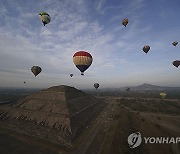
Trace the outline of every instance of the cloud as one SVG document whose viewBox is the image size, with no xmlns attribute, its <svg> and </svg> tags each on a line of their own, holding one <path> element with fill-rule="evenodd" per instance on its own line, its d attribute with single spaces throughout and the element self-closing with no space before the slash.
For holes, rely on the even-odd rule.
<svg viewBox="0 0 180 154">
<path fill-rule="evenodd" d="M 168 51 L 172 48 L 166 45 L 174 39 L 178 39 L 179 29 L 170 28 L 164 32 L 160 31 L 157 33 L 153 27 L 153 23 L 149 23 L 143 18 L 145 16 L 141 10 L 145 8 L 147 4 L 144 0 L 126 1 L 117 3 L 103 0 L 90 2 L 86 0 L 79 0 L 75 1 L 67 0 L 57 1 L 59 0 L 49 1 L 34 1 L 26 3 L 21 3 L 17 1 L 12 2 L 8 0 L 6 4 L 1 2 L 0 4 L 3 14 L 0 18 L 2 22 L 0 29 L 0 73 L 4 75 L 0 79 L 4 84 L 8 84 L 7 80 L 13 82 L 12 76 L 18 78 L 14 84 L 18 84 L 19 80 L 25 77 L 32 82 L 33 87 L 37 84 L 47 86 L 61 83 L 66 84 L 70 84 L 81 87 L 88 86 L 96 80 L 103 80 L 102 82 L 107 85 L 110 84 L 107 80 L 114 80 L 117 75 L 116 83 L 121 76 L 126 84 L 126 75 L 130 75 L 128 79 L 137 82 L 140 77 L 144 76 L 148 78 L 146 68 L 158 75 L 158 71 L 149 68 L 156 67 L 157 64 L 167 66 L 171 60 L 178 56 L 177 48 L 173 48 L 175 54 L 171 55 Z M 86 73 L 85 71 L 87 81 L 83 78 L 79 84 L 80 72 L 74 65 L 72 59 L 73 54 L 80 50 L 84 50 L 91 53 L 93 57 L 93 63 Z M 44 27 L 39 19 L 38 14 L 41 10 L 50 13 L 52 21 Z M 33 80 L 33 76 L 29 69 L 34 65 L 39 65 L 43 71 L 37 80 Z M 152 48 L 148 56 L 142 52 L 142 48 L 145 43 L 151 44 Z M 125 17 L 129 17 L 129 23 L 126 28 L 121 25 L 121 20 Z M 68 78 L 70 73 L 76 74 L 72 81 Z M 10 79 L 5 77 L 11 75 Z M 13 15 L 8 14 L 13 11 Z M 167 72 L 167 68 L 162 71 Z M 167 35 L 169 37 L 161 37 Z M 168 58 L 168 60 L 163 60 Z M 153 61 L 154 65 L 151 63 Z"/>
<path fill-rule="evenodd" d="M 0 72 L 10 73 L 15 74 L 13 73 L 18 74 L 30 74 L 26 72 L 28 71 L 19 70 L 17 68 L 16 70 L 7 68 L 0 67 Z"/>
<path fill-rule="evenodd" d="M 105 3 L 105 0 L 99 0 L 99 1 L 95 3 L 96 10 L 101 14 L 104 14 L 104 10 L 103 7 Z"/>
<path fill-rule="evenodd" d="M 0 12 L 1 16 L 7 15 L 5 14 L 8 12 L 6 7 L 1 1 L 0 4 L 0 9 L 1 7 Z"/>
</svg>

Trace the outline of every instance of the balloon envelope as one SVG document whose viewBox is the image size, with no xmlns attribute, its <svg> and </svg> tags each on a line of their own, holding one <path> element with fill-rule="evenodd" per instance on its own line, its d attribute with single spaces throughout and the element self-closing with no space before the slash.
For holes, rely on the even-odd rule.
<svg viewBox="0 0 180 154">
<path fill-rule="evenodd" d="M 70 74 L 70 77 L 73 77 L 73 74 Z"/>
<path fill-rule="evenodd" d="M 37 66 L 33 66 L 31 69 L 32 73 L 36 76 L 35 77 L 42 71 L 41 67 Z"/>
<path fill-rule="evenodd" d="M 89 53 L 85 51 L 80 51 L 76 52 L 73 56 L 73 61 L 76 67 L 81 71 L 81 75 L 84 75 L 84 71 L 85 71 L 89 68 L 92 63 L 93 59 L 90 53 Z"/>
<path fill-rule="evenodd" d="M 50 15 L 48 13 L 44 12 L 40 12 L 39 15 L 39 17 L 42 22 L 44 26 L 49 23 L 50 23 L 51 19 Z"/>
<path fill-rule="evenodd" d="M 94 83 L 94 88 L 95 86 L 96 90 L 99 88 L 99 83 Z"/>
<path fill-rule="evenodd" d="M 126 27 L 128 23 L 128 19 L 126 18 L 122 20 L 122 25 L 124 25 Z"/>
<path fill-rule="evenodd" d="M 166 97 L 166 93 L 160 93 L 161 98 L 165 98 Z"/>
<path fill-rule="evenodd" d="M 130 91 L 130 88 L 126 88 L 126 91 Z"/>
<path fill-rule="evenodd" d="M 147 54 L 150 49 L 150 46 L 147 45 L 143 47 L 143 51 Z"/>
<path fill-rule="evenodd" d="M 180 64 L 180 61 L 179 60 L 175 60 L 175 62 L 174 60 L 172 64 L 176 67 L 178 68 Z"/>
<path fill-rule="evenodd" d="M 171 44 L 174 46 L 176 46 L 178 43 L 179 42 L 175 41 Z"/>
</svg>

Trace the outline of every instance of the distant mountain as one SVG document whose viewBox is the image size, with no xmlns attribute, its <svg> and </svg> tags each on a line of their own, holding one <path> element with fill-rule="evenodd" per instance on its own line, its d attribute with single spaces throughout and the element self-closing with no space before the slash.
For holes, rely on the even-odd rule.
<svg viewBox="0 0 180 154">
<path fill-rule="evenodd" d="M 105 92 L 111 92 L 122 91 L 126 91 L 127 87 L 129 87 L 131 92 L 131 90 L 134 91 L 175 91 L 173 90 L 177 91 L 180 91 L 180 87 L 169 87 L 161 86 L 153 85 L 146 83 L 143 84 L 138 86 L 131 86 L 116 88 L 108 88 L 98 89 L 98 91 Z M 94 89 L 88 89 L 90 90 L 85 90 L 88 92 L 94 92 Z"/>
<path fill-rule="evenodd" d="M 163 87 L 149 84 L 145 83 L 143 84 L 138 86 L 132 87 L 131 88 L 131 89 L 136 90 L 154 90 L 165 89 Z"/>
<path fill-rule="evenodd" d="M 151 90 L 149 91 L 154 90 L 180 90 L 180 87 L 168 87 L 153 85 L 145 83 L 143 84 L 138 86 L 134 86 L 130 87 L 132 91 L 133 90 L 139 90 L 137 91 L 141 90 L 140 91 L 142 90 L 147 90 L 147 91 Z"/>
</svg>

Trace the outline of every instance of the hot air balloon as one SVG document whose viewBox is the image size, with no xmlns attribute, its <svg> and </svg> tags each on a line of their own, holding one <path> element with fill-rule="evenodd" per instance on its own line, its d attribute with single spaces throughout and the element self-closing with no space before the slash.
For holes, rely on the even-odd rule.
<svg viewBox="0 0 180 154">
<path fill-rule="evenodd" d="M 126 18 L 122 20 L 122 25 L 124 25 L 126 27 L 128 23 L 128 19 Z"/>
<path fill-rule="evenodd" d="M 161 98 L 165 98 L 166 97 L 166 93 L 160 93 Z"/>
<path fill-rule="evenodd" d="M 99 88 L 99 83 L 94 83 L 94 88 L 95 86 L 96 90 Z"/>
<path fill-rule="evenodd" d="M 73 77 L 73 74 L 70 74 L 70 77 Z"/>
<path fill-rule="evenodd" d="M 24 85 L 26 83 L 24 80 Z"/>
<path fill-rule="evenodd" d="M 76 52 L 73 56 L 73 61 L 76 67 L 81 71 L 81 75 L 84 75 L 84 71 L 86 71 L 92 63 L 93 59 L 90 53 L 89 53 L 85 51 L 80 51 Z"/>
<path fill-rule="evenodd" d="M 143 47 L 143 51 L 147 54 L 150 49 L 150 46 L 147 45 Z"/>
<path fill-rule="evenodd" d="M 171 44 L 174 46 L 176 46 L 178 43 L 179 42 L 175 41 Z"/>
<path fill-rule="evenodd" d="M 32 73 L 36 76 L 35 77 L 42 71 L 41 67 L 37 66 L 33 66 L 31 69 Z"/>
<path fill-rule="evenodd" d="M 172 64 L 174 65 L 174 66 L 178 68 L 180 64 L 180 60 L 175 60 L 175 62 L 174 60 Z"/>
<path fill-rule="evenodd" d="M 51 19 L 50 15 L 48 13 L 44 12 L 40 12 L 39 15 L 39 17 L 42 22 L 44 26 L 49 23 L 50 23 Z"/>
<path fill-rule="evenodd" d="M 126 91 L 130 91 L 130 88 L 126 88 Z"/>
</svg>

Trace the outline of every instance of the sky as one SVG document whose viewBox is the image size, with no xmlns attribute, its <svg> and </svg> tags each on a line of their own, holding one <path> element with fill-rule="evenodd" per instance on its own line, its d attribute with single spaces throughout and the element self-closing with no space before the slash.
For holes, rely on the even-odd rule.
<svg viewBox="0 0 180 154">
<path fill-rule="evenodd" d="M 180 22 L 179 18 L 180 12 L 180 0 L 85 0 L 19 0 L 0 0 L 0 87 L 46 88 L 57 85 L 66 85 L 75 87 L 81 89 L 92 88 L 94 83 L 98 82 L 101 88 L 115 88 L 127 86 L 134 86 L 146 83 L 163 86 L 180 86 L 180 68 L 177 68 L 172 65 L 173 60 L 180 60 L 180 43 L 175 47 L 171 45 L 173 41 L 180 41 Z M 93 59 L 92 65 L 85 71 L 85 75 L 81 76 L 79 71 L 73 63 L 73 58 L 74 53 L 82 50 L 87 51 L 92 55 Z M 43 11 L 47 12 L 51 17 L 51 22 L 44 27 L 37 14 Z M 35 65 L 42 67 L 42 71 L 36 78 L 32 73 L 30 68 Z M 145 44 L 151 47 L 150 51 L 146 54 L 141 50 Z M 126 28 L 122 24 L 122 20 L 127 17 L 130 20 Z M 72 73 L 75 75 L 72 78 L 68 75 Z"/>
</svg>

